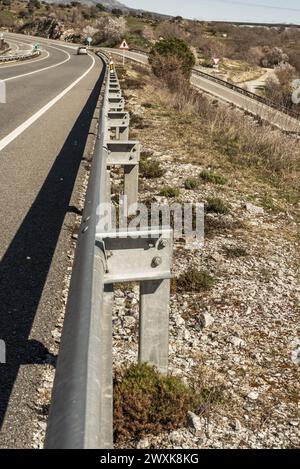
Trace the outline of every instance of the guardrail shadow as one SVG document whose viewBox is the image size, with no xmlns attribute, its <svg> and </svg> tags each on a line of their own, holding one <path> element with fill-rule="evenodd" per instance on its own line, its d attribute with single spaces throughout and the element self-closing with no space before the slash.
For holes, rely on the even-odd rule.
<svg viewBox="0 0 300 469">
<path fill-rule="evenodd" d="M 0 364 L 0 427 L 2 426 L 11 394 L 20 366 L 27 363 L 41 363 L 41 354 L 48 352 L 43 346 L 33 346 L 29 336 L 37 309 L 39 304 L 66 213 L 70 208 L 70 200 L 88 136 L 89 130 L 95 111 L 104 76 L 104 67 L 102 72 L 77 120 L 54 163 L 40 191 L 1 261 L 0 270 L 0 338 L 6 342 L 6 364 Z M 57 183 L 63 178 L 62 184 Z M 73 146 L 76 139 L 77 145 Z"/>
</svg>

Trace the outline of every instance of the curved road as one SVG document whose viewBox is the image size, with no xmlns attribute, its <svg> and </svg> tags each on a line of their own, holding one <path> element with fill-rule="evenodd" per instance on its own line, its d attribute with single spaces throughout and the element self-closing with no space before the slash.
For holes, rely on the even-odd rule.
<svg viewBox="0 0 300 469">
<path fill-rule="evenodd" d="M 257 101 L 250 98 L 220 84 L 193 73 L 191 79 L 192 85 L 222 100 L 230 103 L 254 115 L 258 115 L 264 120 L 278 127 L 283 130 L 291 132 L 300 132 L 300 121 Z M 148 58 L 146 54 L 136 53 L 138 52 L 125 51 L 126 57 L 139 63 L 148 64 Z M 124 53 L 111 49 L 105 49 L 108 51 L 117 55 L 121 55 Z"/>
<path fill-rule="evenodd" d="M 98 110 L 97 105 L 101 87 L 103 66 L 101 60 L 94 55 L 76 56 L 76 47 L 53 41 L 39 39 L 43 51 L 39 58 L 20 63 L 0 65 L 0 80 L 6 81 L 7 95 L 7 104 L 0 104 L 0 186 L 1 190 L 0 215 L 2 223 L 0 233 L 0 339 L 6 342 L 6 364 L 0 364 L 0 448 L 32 448 L 33 422 L 36 414 L 35 404 L 43 370 L 55 362 L 48 347 L 54 346 L 51 332 L 55 327 L 61 311 L 63 285 L 68 266 L 68 251 L 70 247 L 70 238 L 78 211 L 79 192 L 85 172 L 84 166 L 91 156 L 94 144 Z M 6 33 L 5 38 L 13 44 L 14 49 L 28 48 L 38 39 Z"/>
</svg>

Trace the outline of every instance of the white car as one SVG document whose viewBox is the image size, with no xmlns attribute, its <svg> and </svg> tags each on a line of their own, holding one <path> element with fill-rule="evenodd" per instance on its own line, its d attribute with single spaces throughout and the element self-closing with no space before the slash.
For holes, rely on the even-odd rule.
<svg viewBox="0 0 300 469">
<path fill-rule="evenodd" d="M 79 47 L 78 47 L 77 51 L 77 55 L 87 55 L 88 51 L 87 53 L 87 48 L 85 46 L 81 46 Z"/>
</svg>

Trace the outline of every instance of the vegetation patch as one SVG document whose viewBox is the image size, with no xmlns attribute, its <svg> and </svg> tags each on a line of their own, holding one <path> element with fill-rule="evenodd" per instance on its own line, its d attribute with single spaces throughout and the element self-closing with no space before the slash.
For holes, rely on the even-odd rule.
<svg viewBox="0 0 300 469">
<path fill-rule="evenodd" d="M 160 195 L 168 198 L 172 198 L 179 197 L 180 193 L 180 190 L 177 188 L 169 186 L 166 186 L 162 188 L 160 192 Z"/>
<path fill-rule="evenodd" d="M 208 170 L 204 170 L 200 173 L 200 177 L 203 182 L 207 183 L 211 183 L 219 185 L 224 185 L 228 182 L 226 178 L 224 176 L 220 175 Z"/>
<path fill-rule="evenodd" d="M 201 403 L 200 395 L 194 390 L 186 386 L 180 378 L 172 376 L 161 376 L 155 368 L 146 364 L 141 365 L 132 365 L 126 370 L 122 372 L 117 372 L 114 382 L 114 437 L 117 442 L 141 438 L 147 434 L 153 434 L 157 435 L 163 431 L 171 431 L 186 425 L 187 411 L 197 411 Z"/>
<path fill-rule="evenodd" d="M 246 249 L 242 247 L 235 247 L 223 246 L 223 248 L 226 254 L 229 258 L 236 258 L 247 257 L 248 255 L 248 253 Z"/>
<path fill-rule="evenodd" d="M 185 189 L 189 190 L 193 190 L 198 188 L 199 186 L 199 180 L 196 178 L 189 178 L 185 180 L 184 185 Z"/>
<path fill-rule="evenodd" d="M 226 214 L 228 214 L 230 210 L 228 206 L 224 203 L 222 199 L 215 197 L 213 198 L 209 198 L 208 197 L 207 202 L 205 205 L 205 209 L 207 213 Z"/>
<path fill-rule="evenodd" d="M 181 274 L 178 278 L 173 280 L 172 290 L 178 292 L 192 292 L 197 293 L 206 290 L 208 290 L 214 286 L 215 282 L 214 278 L 206 271 L 198 270 L 193 268 Z"/>
<path fill-rule="evenodd" d="M 162 177 L 164 175 L 164 171 L 158 161 L 154 160 L 149 160 L 145 158 L 142 158 L 140 162 L 140 174 L 147 179 L 151 179 L 158 178 Z"/>
</svg>

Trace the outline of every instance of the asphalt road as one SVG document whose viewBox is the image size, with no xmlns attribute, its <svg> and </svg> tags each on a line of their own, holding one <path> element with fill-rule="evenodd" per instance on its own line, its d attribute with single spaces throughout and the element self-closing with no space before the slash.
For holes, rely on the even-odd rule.
<svg viewBox="0 0 300 469">
<path fill-rule="evenodd" d="M 231 103 L 240 108 L 241 108 L 254 115 L 258 115 L 264 120 L 286 131 L 295 132 L 300 132 L 300 121 L 254 100 L 237 92 L 210 80 L 199 76 L 195 74 L 192 74 L 191 83 L 196 87 L 224 101 Z M 146 55 L 130 51 L 126 51 L 125 56 L 139 63 L 148 64 L 148 59 Z M 106 49 L 111 53 L 122 56 L 123 52 L 116 51 L 112 49 Z"/>
<path fill-rule="evenodd" d="M 0 65 L 0 80 L 6 80 L 7 92 L 7 104 L 0 104 L 0 218 L 2 222 L 0 233 L 0 339 L 6 341 L 6 364 L 0 364 L 0 448 L 28 448 L 32 447 L 33 423 L 36 414 L 35 403 L 43 369 L 56 361 L 49 351 L 54 339 L 51 335 L 61 311 L 62 290 L 67 269 L 70 238 L 78 209 L 79 191 L 85 172 L 86 161 L 91 158 L 95 137 L 98 110 L 97 105 L 102 79 L 102 62 L 97 56 L 76 56 L 76 48 L 51 41 L 39 40 L 44 52 L 38 59 L 10 65 Z M 27 44 L 36 42 L 36 38 L 13 35 L 8 36 L 17 46 L 19 40 Z"/>
</svg>

